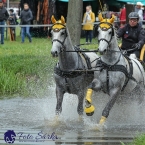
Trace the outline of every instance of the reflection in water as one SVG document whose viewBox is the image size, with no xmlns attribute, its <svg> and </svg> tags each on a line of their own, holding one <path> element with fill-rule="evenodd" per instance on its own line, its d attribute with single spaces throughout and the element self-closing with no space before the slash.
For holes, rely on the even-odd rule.
<svg viewBox="0 0 145 145">
<path fill-rule="evenodd" d="M 141 132 L 145 131 L 144 121 L 145 119 L 144 113 L 145 113 L 144 105 L 144 101 L 139 99 L 141 95 L 144 97 L 144 89 L 137 91 L 136 89 L 131 95 L 122 96 L 122 100 L 115 104 L 105 125 L 104 129 L 99 131 L 93 129 L 100 126 L 97 124 L 101 116 L 102 111 L 109 98 L 108 96 L 102 93 L 94 93 L 93 98 L 93 103 L 96 109 L 94 115 L 91 117 L 89 117 L 84 114 L 82 121 L 79 121 L 79 117 L 77 113 L 77 97 L 74 95 L 70 95 L 66 94 L 64 97 L 62 114 L 59 117 L 57 122 L 55 122 L 55 109 L 56 101 L 54 88 L 53 86 L 49 88 L 49 96 L 41 98 L 26 98 L 26 99 L 18 97 L 19 98 L 1 100 L 0 103 L 0 144 L 4 144 L 3 135 L 7 130 L 13 130 L 17 133 L 22 132 L 34 135 L 35 137 L 40 131 L 51 134 L 54 132 L 60 138 L 55 141 L 49 140 L 48 139 L 43 142 L 39 142 L 37 143 L 33 141 L 19 142 L 18 136 L 16 139 L 15 144 L 63 144 L 71 144 L 78 145 L 82 144 L 87 145 L 95 144 L 106 145 L 116 145 L 120 144 L 120 139 L 124 142 L 130 142 L 135 135 Z M 138 103 L 143 102 L 140 104 Z"/>
</svg>

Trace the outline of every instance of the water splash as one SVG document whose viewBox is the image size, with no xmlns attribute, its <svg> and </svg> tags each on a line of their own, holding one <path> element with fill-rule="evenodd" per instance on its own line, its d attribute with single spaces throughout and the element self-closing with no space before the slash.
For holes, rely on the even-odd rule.
<svg viewBox="0 0 145 145">
<path fill-rule="evenodd" d="M 1 108 L 0 109 L 1 113 L 0 122 L 0 128 L 22 128 L 26 129 L 28 128 L 47 129 L 61 132 L 67 130 L 81 131 L 94 130 L 97 128 L 102 132 L 102 128 L 98 124 L 101 117 L 102 111 L 109 99 L 109 96 L 101 92 L 93 94 L 93 104 L 96 109 L 94 115 L 91 117 L 86 116 L 84 112 L 83 120 L 79 122 L 79 116 L 77 113 L 77 109 L 78 99 L 76 95 L 65 94 L 62 108 L 62 112 L 59 118 L 58 124 L 53 126 L 51 123 L 53 123 L 55 115 L 55 108 L 56 104 L 55 89 L 53 85 L 48 88 L 50 93 L 49 95 L 42 98 L 31 98 L 23 99 L 19 97 L 14 99 L 5 100 L 1 100 L 0 104 Z M 115 104 L 111 111 L 106 123 L 105 122 L 104 130 L 129 129 L 145 129 L 144 123 L 145 117 L 144 115 L 145 111 L 144 105 L 145 106 L 144 98 L 145 94 L 144 86 L 137 86 L 137 88 L 130 94 L 122 96 Z"/>
</svg>

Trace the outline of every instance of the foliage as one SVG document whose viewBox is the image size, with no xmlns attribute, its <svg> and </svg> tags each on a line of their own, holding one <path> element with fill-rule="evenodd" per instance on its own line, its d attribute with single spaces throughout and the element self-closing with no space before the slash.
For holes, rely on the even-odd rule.
<svg viewBox="0 0 145 145">
<path fill-rule="evenodd" d="M 50 52 L 51 46 L 51 42 L 49 39 L 45 38 L 41 39 L 37 38 L 38 39 L 34 38 L 32 43 L 29 43 L 27 38 L 25 43 L 23 44 L 19 42 L 21 42 L 20 37 L 17 37 L 17 41 L 13 42 L 8 41 L 10 40 L 5 40 L 5 44 L 0 46 L 0 96 L 12 95 L 17 94 L 25 96 L 34 95 L 38 93 L 42 92 L 47 88 L 53 73 L 53 66 L 55 65 L 56 59 L 50 59 L 51 57 Z"/>
<path fill-rule="evenodd" d="M 124 144 L 126 143 L 121 142 L 121 145 L 145 145 L 145 134 L 140 134 L 142 135 L 137 135 L 137 137 L 135 137 L 132 143 Z"/>
</svg>

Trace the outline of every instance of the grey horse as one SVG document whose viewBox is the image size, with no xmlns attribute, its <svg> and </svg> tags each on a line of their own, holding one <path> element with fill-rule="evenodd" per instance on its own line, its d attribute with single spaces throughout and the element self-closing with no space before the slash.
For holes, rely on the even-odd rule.
<svg viewBox="0 0 145 145">
<path fill-rule="evenodd" d="M 94 72 L 90 71 L 90 72 L 85 72 L 85 70 L 88 70 L 88 65 L 89 67 L 90 65 L 90 69 L 96 66 L 96 58 L 98 58 L 97 54 L 92 52 L 88 53 L 83 53 L 75 52 L 78 50 L 72 44 L 70 37 L 69 32 L 65 24 L 65 20 L 63 16 L 61 16 L 61 20 L 58 21 L 57 22 L 53 15 L 51 19 L 53 24 L 51 31 L 52 39 L 52 46 L 51 53 L 53 57 L 58 57 L 59 61 L 54 69 L 54 76 L 56 84 L 56 95 L 57 99 L 56 110 L 56 115 L 60 114 L 62 110 L 62 104 L 64 93 L 76 94 L 78 97 L 78 102 L 77 111 L 80 116 L 83 114 L 83 104 L 84 98 L 87 88 L 87 87 L 92 81 L 94 77 Z M 87 62 L 86 63 L 86 58 L 87 59 L 91 60 L 88 62 L 91 62 L 89 66 Z"/>
<path fill-rule="evenodd" d="M 98 27 L 98 38 L 99 44 L 98 49 L 101 55 L 100 59 L 97 62 L 96 67 L 101 71 L 96 71 L 94 74 L 94 79 L 91 84 L 90 87 L 87 92 L 86 97 L 86 105 L 85 112 L 87 113 L 91 113 L 91 116 L 92 115 L 95 109 L 93 105 L 92 104 L 92 98 L 91 100 L 92 92 L 93 90 L 97 92 L 101 90 L 106 93 L 110 96 L 110 100 L 109 101 L 106 105 L 102 113 L 102 116 L 99 123 L 102 127 L 103 126 L 108 116 L 111 109 L 115 103 L 121 93 L 128 93 L 132 91 L 137 85 L 138 84 L 143 84 L 144 86 L 145 80 L 145 75 L 143 67 L 140 62 L 136 59 L 130 57 L 130 58 L 126 56 L 126 57 L 122 54 L 118 46 L 118 45 L 115 33 L 114 34 L 113 24 L 115 17 L 114 15 L 111 19 L 103 19 L 102 15 L 100 13 L 99 16 L 100 23 Z"/>
</svg>

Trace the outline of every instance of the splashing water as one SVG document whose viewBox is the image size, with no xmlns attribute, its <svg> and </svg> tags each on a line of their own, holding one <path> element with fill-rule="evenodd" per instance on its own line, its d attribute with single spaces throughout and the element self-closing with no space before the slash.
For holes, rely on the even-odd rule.
<svg viewBox="0 0 145 145">
<path fill-rule="evenodd" d="M 78 99 L 76 95 L 65 94 L 62 107 L 62 112 L 57 121 L 56 122 L 55 115 L 56 98 L 55 95 L 55 86 L 49 87 L 49 96 L 46 96 L 40 99 L 38 98 L 31 98 L 23 99 L 19 97 L 14 99 L 5 100 L 1 100 L 0 105 L 1 106 L 0 111 L 1 112 L 0 117 L 0 127 L 3 128 L 25 128 L 23 129 L 32 128 L 42 129 L 46 128 L 50 130 L 57 131 L 63 131 L 68 130 L 80 131 L 95 130 L 95 127 L 102 131 L 102 128 L 98 124 L 103 110 L 105 106 L 109 99 L 109 96 L 101 92 L 98 93 L 94 92 L 93 97 L 93 104 L 96 109 L 94 115 L 91 117 L 86 116 L 84 112 L 84 114 L 81 122 L 79 119 L 79 115 L 77 113 L 77 109 Z M 144 123 L 145 117 L 144 112 L 145 114 L 144 104 L 145 104 L 144 100 L 145 92 L 144 87 L 138 85 L 136 89 L 130 94 L 122 96 L 118 100 L 115 104 L 111 111 L 106 123 L 104 127 L 105 130 L 128 129 L 142 129 L 145 127 Z M 54 121 L 57 124 L 53 125 Z"/>
</svg>

